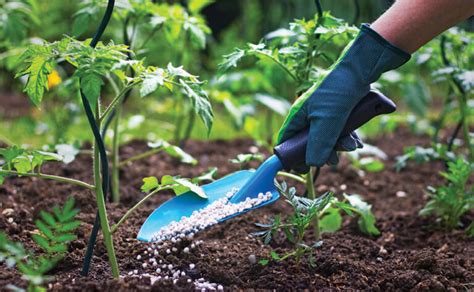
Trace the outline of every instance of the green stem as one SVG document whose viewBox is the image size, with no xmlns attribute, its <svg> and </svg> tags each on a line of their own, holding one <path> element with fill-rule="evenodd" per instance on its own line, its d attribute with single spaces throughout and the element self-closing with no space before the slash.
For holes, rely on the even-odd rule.
<svg viewBox="0 0 474 292">
<path fill-rule="evenodd" d="M 102 186 L 100 162 L 97 141 L 95 141 L 94 144 L 93 168 L 94 172 L 94 176 L 96 200 L 99 213 L 101 227 L 106 248 L 108 256 L 110 266 L 112 270 L 113 277 L 118 278 L 120 275 L 119 269 L 116 257 L 113 242 L 113 238 L 110 229 L 107 213 L 104 195 L 103 193 Z M 100 129 L 100 119 L 97 119 L 97 124 Z"/>
<path fill-rule="evenodd" d="M 113 138 L 112 145 L 112 176 L 111 181 L 112 185 L 112 196 L 113 202 L 119 203 L 120 199 L 120 177 L 119 173 L 120 169 L 119 143 L 120 137 L 119 129 L 120 119 L 121 121 L 122 104 L 119 104 L 116 109 L 116 112 L 114 122 Z"/>
<path fill-rule="evenodd" d="M 36 177 L 47 180 L 52 180 L 56 181 L 70 184 L 83 187 L 91 190 L 95 190 L 95 186 L 89 184 L 81 181 L 64 177 L 58 176 L 39 173 L 19 173 L 15 171 L 7 170 L 0 170 L 0 174 L 3 175 L 12 175 L 22 177 L 20 176 L 32 177 Z"/>
<path fill-rule="evenodd" d="M 119 102 L 121 102 L 122 99 L 131 88 L 135 85 L 139 83 L 140 82 L 134 82 L 136 83 L 132 83 L 124 87 L 120 92 L 111 102 L 100 117 L 99 120 L 100 122 L 104 120 L 112 111 Z"/>
<path fill-rule="evenodd" d="M 118 164 L 118 168 L 121 168 L 132 162 L 143 159 L 147 157 L 151 156 L 163 150 L 162 149 L 161 147 L 157 147 L 159 148 L 152 149 L 143 153 L 133 156 L 123 161 Z"/>
<path fill-rule="evenodd" d="M 182 148 L 184 148 L 186 143 L 189 139 L 191 135 L 195 122 L 196 115 L 194 110 L 190 107 L 188 112 L 189 114 L 188 124 L 187 124 L 184 135 L 181 141 L 179 146 Z"/>
<path fill-rule="evenodd" d="M 309 199 L 314 200 L 315 198 L 315 192 L 313 180 L 314 168 L 312 166 L 306 176 L 306 181 L 307 195 Z M 315 240 L 318 241 L 320 240 L 320 236 L 319 219 L 317 215 L 313 217 L 313 224 Z"/>
<path fill-rule="evenodd" d="M 287 67 L 274 57 L 257 51 L 254 51 L 254 53 L 268 58 L 273 61 L 278 65 L 286 72 L 290 75 L 290 77 L 296 81 L 297 82 L 299 82 L 299 80 Z"/>
<path fill-rule="evenodd" d="M 279 176 L 281 176 L 289 178 L 297 181 L 302 183 L 306 185 L 306 179 L 305 179 L 302 177 L 301 176 L 286 172 L 282 171 L 281 171 L 276 174 Z"/>
<path fill-rule="evenodd" d="M 116 232 L 122 223 L 126 221 L 134 211 L 138 208 L 147 200 L 154 195 L 160 191 L 168 189 L 172 189 L 174 185 L 167 185 L 169 186 L 160 187 L 151 192 L 127 211 L 117 223 L 112 226 L 111 231 L 112 234 Z"/>
</svg>

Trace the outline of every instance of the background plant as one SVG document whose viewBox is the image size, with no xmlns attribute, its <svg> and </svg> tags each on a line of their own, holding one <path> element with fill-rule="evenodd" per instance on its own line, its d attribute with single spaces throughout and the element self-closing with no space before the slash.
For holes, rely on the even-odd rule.
<svg viewBox="0 0 474 292">
<path fill-rule="evenodd" d="M 361 232 L 368 235 L 380 235 L 379 231 L 375 226 L 376 219 L 371 211 L 371 206 L 365 202 L 357 195 L 350 195 L 344 194 L 344 198 L 342 201 L 336 198 L 333 193 L 328 192 L 314 199 L 312 199 L 296 195 L 296 187 L 288 188 L 286 181 L 279 185 L 279 192 L 284 196 L 286 201 L 292 208 L 292 212 L 287 218 L 283 219 L 281 215 L 275 216 L 270 224 L 264 224 L 258 223 L 256 225 L 267 230 L 252 233 L 256 236 L 261 236 L 265 244 L 269 244 L 274 237 L 280 237 L 282 231 L 286 240 L 292 244 L 294 249 L 290 252 L 283 255 L 279 255 L 273 250 L 271 254 L 272 260 L 281 261 L 294 256 L 299 261 L 303 255 L 309 253 L 309 264 L 313 262 L 311 253 L 313 249 L 319 247 L 323 244 L 321 234 L 328 232 L 334 232 L 338 230 L 342 227 L 342 213 L 352 216 L 358 217 L 358 225 Z M 313 233 L 312 243 L 306 244 L 305 234 L 312 229 Z M 264 260 L 261 264 L 266 264 L 269 262 Z"/>
<path fill-rule="evenodd" d="M 16 266 L 28 283 L 27 291 L 47 291 L 42 285 L 52 278 L 46 275 L 51 270 L 62 260 L 67 253 L 69 243 L 77 238 L 74 232 L 82 222 L 74 219 L 79 211 L 74 208 L 74 200 L 71 196 L 65 203 L 63 207 L 54 207 L 52 213 L 46 212 L 41 210 L 40 215 L 41 219 L 36 219 L 35 224 L 37 229 L 32 235 L 33 240 L 42 250 L 41 254 L 35 255 L 29 251 L 27 251 L 21 243 L 13 242 L 2 232 L 0 232 L 0 262 L 4 262 L 8 267 L 12 267 Z M 17 287 L 10 288 L 17 290 Z"/>
<path fill-rule="evenodd" d="M 462 159 L 458 159 L 448 162 L 448 171 L 439 173 L 447 180 L 447 184 L 436 187 L 429 187 L 430 199 L 420 212 L 421 216 L 435 215 L 440 224 L 449 230 L 455 229 L 463 226 L 460 219 L 466 213 L 474 209 L 474 186 L 469 180 L 474 172 L 474 165 Z M 473 224 L 472 221 L 467 229 L 468 233 L 472 236 Z"/>
</svg>

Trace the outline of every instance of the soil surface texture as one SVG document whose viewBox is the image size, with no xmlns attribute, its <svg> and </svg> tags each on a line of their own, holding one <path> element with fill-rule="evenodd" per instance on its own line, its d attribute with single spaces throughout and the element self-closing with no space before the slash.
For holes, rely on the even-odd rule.
<svg viewBox="0 0 474 292">
<path fill-rule="evenodd" d="M 437 226 L 434 218 L 422 218 L 417 214 L 427 201 L 427 185 L 435 186 L 445 183 L 438 174 L 444 167 L 439 161 L 420 164 L 409 162 L 407 168 L 398 173 L 394 169 L 395 157 L 403 152 L 404 147 L 410 145 L 429 145 L 429 137 L 415 136 L 402 128 L 393 134 L 385 134 L 374 141 L 368 141 L 384 150 L 388 156 L 384 171 L 361 175 L 344 158 L 336 168 L 324 167 L 316 185 L 318 195 L 330 189 L 339 196 L 343 193 L 359 194 L 372 205 L 381 235 L 377 237 L 367 237 L 358 231 L 356 221 L 346 215 L 342 230 L 323 234 L 323 245 L 313 251 L 314 265 L 310 265 L 306 257 L 298 263 L 294 258 L 280 263 L 272 261 L 264 267 L 257 262 L 261 259 L 269 258 L 271 249 L 281 254 L 291 250 L 291 246 L 284 241 L 265 246 L 260 239 L 252 238 L 249 233 L 259 230 L 253 223 L 268 222 L 275 215 L 288 213 L 291 209 L 283 199 L 274 204 L 232 219 L 198 233 L 192 240 L 184 240 L 178 244 L 178 252 L 161 253 L 155 258 L 186 272 L 185 276 L 174 284 L 168 279 L 140 276 L 147 273 L 156 277 L 156 267 L 145 265 L 136 256 L 143 256 L 149 245 L 135 239 L 140 226 L 154 209 L 174 195 L 170 193 L 157 194 L 146 203 L 113 235 L 122 278 L 112 279 L 102 238 L 98 239 L 89 278 L 79 276 L 88 237 L 96 211 L 94 196 L 92 192 L 64 184 L 32 178 L 8 178 L 0 188 L 0 229 L 6 232 L 12 240 L 19 241 L 32 251 L 39 251 L 30 238 L 35 229 L 34 222 L 41 210 L 50 210 L 56 204 L 63 204 L 67 196 L 73 196 L 80 211 L 79 218 L 83 222 L 78 231 L 78 239 L 70 244 L 69 253 L 51 273 L 54 278 L 46 287 L 54 291 L 131 291 L 142 290 L 165 291 L 191 291 L 195 289 L 194 279 L 200 278 L 223 286 L 225 290 L 248 289 L 274 289 L 281 291 L 311 289 L 364 289 L 380 291 L 406 290 L 427 291 L 449 291 L 474 289 L 474 242 L 460 230 L 447 232 Z M 124 167 L 121 172 L 121 190 L 122 200 L 120 204 L 108 203 L 109 221 L 115 222 L 134 204 L 145 196 L 140 190 L 143 178 L 149 176 L 176 175 L 195 177 L 212 167 L 218 167 L 218 177 L 240 169 L 228 161 L 240 153 L 248 153 L 257 149 L 252 141 L 243 139 L 231 141 L 190 141 L 185 149 L 200 162 L 197 166 L 184 165 L 163 152 Z M 43 173 L 62 175 L 91 182 L 91 158 L 82 154 L 72 164 L 49 163 L 42 167 Z M 18 272 L 0 263 L 0 288 L 10 284 L 26 287 Z M 124 159 L 147 149 L 146 142 L 134 141 L 120 148 Z M 183 247 L 198 242 L 189 252 L 183 252 Z M 472 213 L 462 219 L 468 221 L 474 218 Z M 307 242 L 311 243 L 312 234 L 308 231 Z M 194 264 L 195 268 L 188 270 L 189 264 Z M 304 189 L 298 188 L 300 195 Z"/>
</svg>

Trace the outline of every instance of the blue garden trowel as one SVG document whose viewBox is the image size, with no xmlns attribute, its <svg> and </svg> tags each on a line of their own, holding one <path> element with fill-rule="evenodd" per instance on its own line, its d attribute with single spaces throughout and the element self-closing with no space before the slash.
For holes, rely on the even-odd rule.
<svg viewBox="0 0 474 292">
<path fill-rule="evenodd" d="M 230 203 L 239 203 L 249 197 L 254 198 L 260 193 L 272 192 L 272 198 L 252 208 L 225 218 L 219 221 L 224 221 L 228 219 L 272 203 L 279 199 L 279 194 L 274 182 L 277 172 L 283 169 L 291 170 L 292 166 L 300 164 L 305 161 L 305 154 L 309 130 L 306 129 L 290 139 L 275 147 L 274 154 L 262 164 L 256 171 L 246 170 L 235 172 L 207 185 L 202 186 L 208 198 L 204 199 L 190 192 L 172 198 L 161 205 L 149 216 L 142 226 L 137 236 L 139 240 L 150 242 L 154 234 L 173 221 L 178 221 L 184 216 L 189 217 L 194 211 L 204 208 L 215 201 L 224 197 L 235 188 L 240 190 L 230 199 Z M 371 92 L 363 98 L 351 112 L 341 136 L 347 135 L 376 116 L 393 112 L 396 108 L 395 104 L 389 99 L 380 93 L 376 92 Z"/>
</svg>

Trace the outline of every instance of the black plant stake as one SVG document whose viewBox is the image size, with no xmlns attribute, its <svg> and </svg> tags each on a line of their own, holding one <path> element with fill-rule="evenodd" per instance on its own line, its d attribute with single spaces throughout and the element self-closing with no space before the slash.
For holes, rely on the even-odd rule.
<svg viewBox="0 0 474 292">
<path fill-rule="evenodd" d="M 100 132 L 99 126 L 96 122 L 90 103 L 81 90 L 81 98 L 88 121 L 93 131 L 94 138 L 97 142 L 97 146 L 100 154 L 101 169 L 102 175 L 102 188 L 105 199 L 108 199 L 109 183 L 109 170 L 108 161 L 103 136 Z M 89 237 L 87 248 L 84 258 L 81 274 L 83 276 L 87 276 L 89 271 L 94 248 L 95 247 L 97 235 L 100 228 L 100 221 L 99 214 L 97 211 L 92 231 Z M 107 26 L 110 20 L 115 4 L 115 0 L 109 0 L 105 13 L 93 39 L 90 45 L 91 47 L 95 48 Z"/>
</svg>

